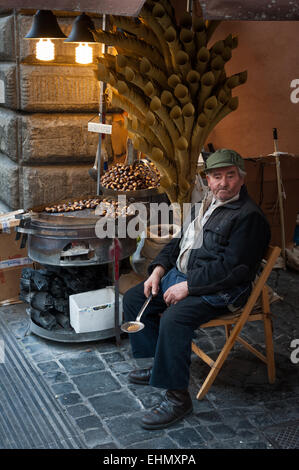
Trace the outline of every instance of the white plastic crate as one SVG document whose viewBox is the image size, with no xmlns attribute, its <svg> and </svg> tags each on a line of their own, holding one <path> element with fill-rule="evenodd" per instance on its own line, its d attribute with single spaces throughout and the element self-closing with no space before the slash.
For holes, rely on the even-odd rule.
<svg viewBox="0 0 299 470">
<path fill-rule="evenodd" d="M 105 288 L 73 295 L 69 297 L 70 318 L 70 322 L 76 333 L 82 333 L 112 329 L 115 325 L 115 291 L 113 286 L 109 286 Z M 119 325 L 122 321 L 122 296 L 120 293 L 119 298 Z"/>
</svg>

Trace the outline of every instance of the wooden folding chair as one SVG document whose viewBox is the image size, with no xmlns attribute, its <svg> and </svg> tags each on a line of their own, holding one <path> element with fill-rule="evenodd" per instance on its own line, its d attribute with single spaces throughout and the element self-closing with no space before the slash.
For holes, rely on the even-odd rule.
<svg viewBox="0 0 299 470">
<path fill-rule="evenodd" d="M 236 341 L 240 342 L 267 365 L 269 383 L 274 383 L 275 379 L 275 367 L 270 304 L 268 288 L 266 282 L 270 274 L 281 251 L 280 247 L 269 247 L 267 254 L 265 258 L 266 263 L 259 277 L 245 306 L 241 309 L 231 314 L 225 315 L 201 325 L 201 328 L 213 327 L 221 325 L 225 327 L 226 335 L 226 343 L 215 361 L 205 353 L 192 341 L 192 348 L 193 352 L 209 365 L 211 369 L 197 395 L 198 400 L 202 399 L 213 383 L 233 346 Z M 262 354 L 256 349 L 242 338 L 239 335 L 246 322 L 262 320 L 264 324 L 266 355 Z M 261 295 L 261 308 L 257 307 L 256 302 Z"/>
</svg>

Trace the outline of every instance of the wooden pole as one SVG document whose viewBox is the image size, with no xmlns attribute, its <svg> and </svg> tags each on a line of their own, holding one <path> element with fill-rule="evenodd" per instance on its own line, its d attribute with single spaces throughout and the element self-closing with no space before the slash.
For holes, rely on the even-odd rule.
<svg viewBox="0 0 299 470">
<path fill-rule="evenodd" d="M 279 210 L 280 212 L 281 235 L 282 251 L 282 256 L 285 264 L 286 259 L 285 248 L 286 250 L 285 235 L 284 213 L 283 206 L 282 183 L 281 177 L 280 164 L 278 146 L 277 140 L 278 142 L 277 129 L 275 128 L 273 129 L 274 147 L 274 151 L 276 166 L 277 183 L 278 189 Z"/>
<path fill-rule="evenodd" d="M 101 194 L 100 186 L 101 172 L 101 163 L 102 145 L 103 135 L 99 132 L 99 137 L 97 151 L 96 155 L 97 171 L 97 195 Z M 102 123 L 104 122 L 105 106 L 104 100 L 105 98 L 104 96 L 106 87 L 106 83 L 100 81 L 99 86 L 100 86 L 99 101 L 99 122 Z M 103 14 L 102 23 L 102 30 L 105 31 L 107 26 L 106 21 L 106 16 L 107 15 Z M 106 48 L 105 44 L 102 44 L 102 52 L 104 56 Z"/>
</svg>

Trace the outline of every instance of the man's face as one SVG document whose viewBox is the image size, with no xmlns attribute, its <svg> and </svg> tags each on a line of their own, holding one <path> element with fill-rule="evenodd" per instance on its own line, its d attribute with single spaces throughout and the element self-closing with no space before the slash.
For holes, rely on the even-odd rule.
<svg viewBox="0 0 299 470">
<path fill-rule="evenodd" d="M 208 185 L 212 192 L 215 197 L 222 202 L 224 202 L 230 199 L 239 193 L 240 189 L 244 182 L 244 177 L 240 176 L 237 166 L 230 166 L 228 167 L 220 168 L 212 170 L 207 174 L 207 179 Z"/>
</svg>

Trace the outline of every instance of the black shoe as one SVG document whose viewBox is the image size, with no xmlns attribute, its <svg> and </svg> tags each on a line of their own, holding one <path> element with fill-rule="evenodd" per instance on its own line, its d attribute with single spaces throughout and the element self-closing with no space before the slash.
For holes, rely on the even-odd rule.
<svg viewBox="0 0 299 470">
<path fill-rule="evenodd" d="M 190 396 L 188 390 L 168 390 L 166 393 L 164 398 L 161 403 L 142 417 L 141 426 L 146 429 L 163 429 L 173 424 L 192 412 L 193 408 L 192 401 Z"/>
<path fill-rule="evenodd" d="M 152 368 L 152 367 L 145 369 L 143 369 L 135 370 L 129 373 L 128 379 L 129 377 L 129 382 L 136 384 L 144 385 L 148 385 L 150 380 Z"/>
</svg>

